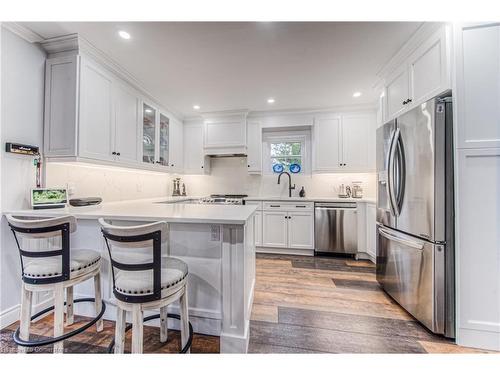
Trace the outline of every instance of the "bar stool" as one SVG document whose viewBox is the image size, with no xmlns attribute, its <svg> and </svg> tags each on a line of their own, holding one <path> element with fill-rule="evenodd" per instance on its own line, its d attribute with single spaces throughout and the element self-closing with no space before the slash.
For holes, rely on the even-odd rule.
<svg viewBox="0 0 500 375">
<path fill-rule="evenodd" d="M 111 225 L 101 218 L 99 221 L 108 250 L 112 268 L 113 286 L 113 293 L 117 300 L 117 314 L 115 332 L 115 339 L 107 350 L 111 352 L 114 345 L 114 353 L 124 353 L 125 333 L 130 327 L 126 327 L 126 312 L 132 312 L 132 353 L 143 353 L 143 322 L 150 320 L 160 318 L 160 342 L 166 342 L 168 337 L 167 318 L 174 318 L 180 320 L 181 342 L 181 353 L 189 353 L 192 340 L 192 328 L 189 322 L 187 292 L 187 281 L 188 269 L 187 264 L 177 258 L 162 256 L 162 244 L 167 247 L 168 233 L 168 224 L 164 222 L 157 222 L 149 224 L 134 226 L 119 226 Z M 180 315 L 167 313 L 167 307 L 178 299 L 180 306 Z M 160 309 L 160 314 L 155 315 L 144 318 L 144 310 Z"/>
<path fill-rule="evenodd" d="M 77 227 L 75 216 L 67 216 L 43 219 L 6 215 L 7 220 L 16 241 L 20 256 L 22 275 L 22 288 L 20 326 L 14 334 L 13 339 L 19 346 L 19 352 L 26 352 L 26 348 L 54 344 L 53 353 L 62 353 L 64 349 L 63 340 L 69 338 L 86 330 L 96 323 L 97 332 L 103 331 L 103 323 L 102 319 L 105 309 L 101 296 L 100 272 L 101 256 L 97 251 L 85 249 L 70 249 L 70 233 L 75 232 Z M 54 309 L 54 337 L 50 339 L 29 341 L 30 321 Z M 96 317 L 81 327 L 64 334 L 64 305 L 66 305 L 66 325 L 72 325 L 74 320 L 73 311 L 73 304 L 79 302 L 94 302 Z M 54 296 L 54 305 L 31 316 L 33 292 L 52 291 Z M 84 298 L 73 300 L 73 286 L 92 278 L 94 278 L 95 298 Z M 66 290 L 66 303 L 63 299 Z"/>
</svg>

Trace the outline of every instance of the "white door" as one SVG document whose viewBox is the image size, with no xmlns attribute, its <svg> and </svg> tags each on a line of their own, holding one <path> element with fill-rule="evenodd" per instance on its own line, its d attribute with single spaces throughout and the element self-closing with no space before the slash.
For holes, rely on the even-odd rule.
<svg viewBox="0 0 500 375">
<path fill-rule="evenodd" d="M 375 139 L 376 119 L 375 114 L 361 114 L 353 115 L 343 116 L 342 120 L 343 156 L 342 162 L 344 170 L 363 172 L 375 169 L 375 151 L 374 146 L 376 141 Z"/>
<path fill-rule="evenodd" d="M 458 127 L 458 147 L 463 148 L 485 148 L 500 147 L 500 25 L 479 25 L 462 29 L 459 36 L 462 40 L 462 49 L 457 62 L 457 88 L 456 92 L 457 104 L 456 108 L 459 116 Z"/>
<path fill-rule="evenodd" d="M 81 62 L 80 97 L 80 110 L 79 135 L 79 156 L 103 160 L 113 160 L 111 141 L 111 135 L 114 124 L 112 117 L 112 82 L 110 77 L 87 60 L 82 58 Z"/>
<path fill-rule="evenodd" d="M 205 160 L 203 152 L 203 125 L 194 125 L 184 126 L 184 169 L 186 174 L 202 174 L 206 173 L 206 168 L 204 160 Z"/>
<path fill-rule="evenodd" d="M 139 156 L 138 152 L 139 142 L 138 113 L 139 100 L 132 90 L 127 88 L 120 84 L 115 84 L 113 88 L 115 111 L 115 123 L 113 135 L 114 141 L 114 146 L 112 152 L 116 152 L 116 158 L 118 161 L 131 162 L 135 162 L 139 160 Z"/>
<path fill-rule="evenodd" d="M 313 170 L 318 171 L 337 171 L 341 169 L 341 143 L 340 139 L 341 135 L 341 120 L 339 116 L 333 116 L 331 117 L 316 117 L 314 121 L 313 140 L 314 147 L 313 150 L 314 155 L 313 164 Z"/>
<path fill-rule="evenodd" d="M 249 173 L 256 174 L 262 174 L 262 130 L 260 122 L 252 121 L 248 121 L 247 128 L 247 169 Z"/>
<path fill-rule="evenodd" d="M 183 152 L 183 141 L 184 137 L 183 132 L 183 126 L 181 122 L 176 119 L 172 117 L 170 124 L 170 166 L 172 171 L 182 171 L 183 167 L 183 161 L 184 157 Z"/>
<path fill-rule="evenodd" d="M 386 89 L 387 116 L 387 120 L 391 119 L 407 108 L 403 102 L 407 103 L 406 102 L 409 98 L 409 81 L 407 65 L 405 64 L 400 68 L 388 79 Z"/>
<path fill-rule="evenodd" d="M 255 215 L 255 228 L 254 226 L 255 234 L 255 246 L 259 246 L 258 247 L 262 246 L 262 212 L 258 211 L 257 211 Z"/>
<path fill-rule="evenodd" d="M 446 29 L 443 27 L 424 43 L 411 55 L 409 60 L 410 80 L 411 104 L 416 105 L 434 97 L 449 88 L 446 46 Z"/>
<path fill-rule="evenodd" d="M 292 212 L 288 212 L 288 247 L 295 249 L 314 249 L 314 218 L 312 213 Z"/>
<path fill-rule="evenodd" d="M 288 243 L 287 238 L 287 226 L 288 216 L 287 212 L 281 211 L 272 212 L 268 212 L 264 211 L 262 219 L 263 225 L 263 232 L 262 247 L 271 247 L 286 248 Z"/>
</svg>

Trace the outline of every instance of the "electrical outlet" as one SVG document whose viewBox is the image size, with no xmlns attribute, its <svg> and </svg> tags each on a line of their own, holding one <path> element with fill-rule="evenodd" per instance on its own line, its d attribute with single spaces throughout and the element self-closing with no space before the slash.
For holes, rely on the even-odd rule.
<svg viewBox="0 0 500 375">
<path fill-rule="evenodd" d="M 218 226 L 213 225 L 212 227 L 211 225 L 211 241 L 220 241 L 220 227 Z"/>
</svg>

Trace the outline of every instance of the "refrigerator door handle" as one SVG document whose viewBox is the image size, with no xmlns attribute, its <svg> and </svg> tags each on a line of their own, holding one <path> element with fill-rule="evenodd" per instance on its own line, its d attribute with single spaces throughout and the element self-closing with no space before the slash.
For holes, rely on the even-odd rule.
<svg viewBox="0 0 500 375">
<path fill-rule="evenodd" d="M 392 213 L 395 217 L 399 215 L 399 211 L 395 194 L 394 189 L 395 180 L 394 177 L 394 167 L 396 147 L 398 140 L 400 136 L 400 129 L 398 128 L 394 133 L 391 142 L 389 150 L 387 167 L 388 181 L 388 187 L 389 199 Z"/>
<path fill-rule="evenodd" d="M 397 232 L 387 230 L 379 226 L 378 230 L 381 235 L 386 238 L 393 241 L 398 242 L 418 250 L 423 250 L 425 243 L 421 242 L 422 241 L 410 240 L 411 239 L 401 237 Z"/>
<path fill-rule="evenodd" d="M 395 143 L 395 149 L 397 149 L 398 165 L 398 191 L 396 195 L 397 212 L 398 216 L 400 215 L 403 203 L 404 195 L 405 191 L 406 171 L 406 161 L 404 147 L 401 135 L 398 128 L 398 137 Z"/>
</svg>

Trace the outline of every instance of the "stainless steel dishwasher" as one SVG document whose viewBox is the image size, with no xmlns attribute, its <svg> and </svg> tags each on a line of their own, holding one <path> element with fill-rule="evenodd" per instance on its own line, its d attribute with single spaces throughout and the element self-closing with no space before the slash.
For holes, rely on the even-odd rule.
<svg viewBox="0 0 500 375">
<path fill-rule="evenodd" d="M 339 202 L 337 203 L 315 203 L 315 252 L 322 253 L 330 253 L 353 254 L 357 254 L 357 212 L 356 203 Z"/>
</svg>

